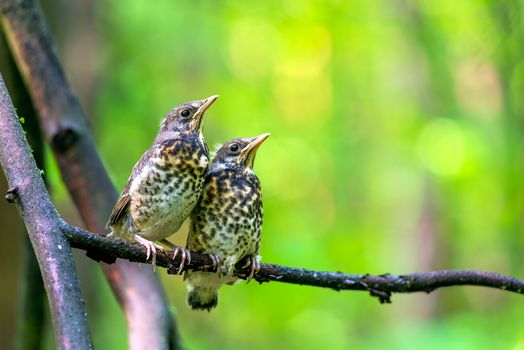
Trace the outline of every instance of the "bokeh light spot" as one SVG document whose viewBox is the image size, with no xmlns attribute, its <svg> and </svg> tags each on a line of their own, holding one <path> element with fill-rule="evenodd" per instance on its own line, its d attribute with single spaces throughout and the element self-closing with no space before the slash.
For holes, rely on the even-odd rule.
<svg viewBox="0 0 524 350">
<path fill-rule="evenodd" d="M 316 77 L 299 79 L 295 78 L 281 79 L 274 80 L 274 97 L 280 113 L 284 118 L 292 124 L 299 124 L 304 125 L 305 122 L 313 123 L 331 118 L 332 86 L 331 80 L 326 75 L 320 75 Z"/>
<path fill-rule="evenodd" d="M 429 123 L 422 131 L 419 137 L 417 145 L 417 152 L 423 164 L 433 173 L 444 176 L 457 174 L 461 169 L 465 160 L 465 144 L 463 132 L 457 122 L 450 119 L 438 118 Z"/>
<path fill-rule="evenodd" d="M 260 21 L 256 19 L 246 18 L 239 21 L 232 26 L 229 45 L 229 53 L 230 65 L 233 72 L 240 78 L 248 80 L 256 80 L 268 75 L 270 72 L 276 56 L 278 52 L 278 32 L 267 22 Z"/>
<path fill-rule="evenodd" d="M 321 73 L 331 60 L 332 52 L 332 45 L 331 34 L 325 27 L 319 26 L 305 26 L 298 28 L 294 27 L 285 31 L 285 43 L 284 52 L 278 62 L 278 73 L 286 76 L 299 78 L 316 76 Z"/>
</svg>

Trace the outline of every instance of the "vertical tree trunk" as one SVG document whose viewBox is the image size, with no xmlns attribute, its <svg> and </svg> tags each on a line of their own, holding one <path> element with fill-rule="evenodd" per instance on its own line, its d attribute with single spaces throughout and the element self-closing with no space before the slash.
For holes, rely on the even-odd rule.
<svg viewBox="0 0 524 350">
<path fill-rule="evenodd" d="M 11 311 L 3 313 L 10 321 L 2 324 L 3 339 L 8 344 L 2 344 L 1 348 L 13 348 L 13 339 L 18 349 L 37 349 L 41 348 L 46 309 L 45 302 L 45 291 L 37 260 L 26 232 L 19 220 L 15 208 L 1 200 L 0 209 L 0 219 L 4 233 L 0 236 L 9 241 L 1 244 L 7 250 L 0 255 L 2 260 L 0 266 L 10 267 L 11 274 L 19 270 L 17 288 L 6 288 L 6 291 L 17 292 L 16 297 L 3 301 L 9 303 L 3 310 L 11 309 L 15 304 L 11 303 L 12 299 L 17 299 L 18 314 L 16 323 L 11 321 L 15 318 Z M 6 78 L 6 83 L 18 112 L 25 120 L 24 126 L 38 167 L 44 170 L 43 143 L 36 115 L 29 96 L 13 61 L 2 33 L 0 33 L 0 70 Z M 4 177 L 0 175 L 0 193 L 5 193 L 8 187 Z M 2 276 L 9 278 L 10 273 L 2 273 Z M 6 285 L 16 285 L 5 280 Z M 15 324 L 17 328 L 16 333 L 12 328 Z M 12 226 L 16 222 L 16 228 Z"/>
</svg>

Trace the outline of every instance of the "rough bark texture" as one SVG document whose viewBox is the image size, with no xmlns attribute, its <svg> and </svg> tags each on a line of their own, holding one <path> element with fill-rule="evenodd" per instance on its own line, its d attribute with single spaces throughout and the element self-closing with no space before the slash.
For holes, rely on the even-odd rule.
<svg viewBox="0 0 524 350">
<path fill-rule="evenodd" d="M 104 226 L 118 195 L 103 166 L 95 147 L 88 123 L 78 100 L 66 78 L 57 55 L 56 50 L 41 10 L 34 0 L 0 0 L 2 23 L 18 65 L 37 109 L 46 141 L 50 143 L 61 171 L 63 179 L 84 222 L 89 230 L 100 233 L 104 232 Z M 170 313 L 167 300 L 158 278 L 150 267 L 140 267 L 125 261 L 120 261 L 110 266 L 102 265 L 105 274 L 126 315 L 129 332 L 129 346 L 136 349 L 151 348 L 159 349 L 179 347 L 174 319 Z"/>
<path fill-rule="evenodd" d="M 86 314 L 69 242 L 61 230 L 63 224 L 52 204 L 35 162 L 30 153 L 28 145 L 3 81 L 0 76 L 0 145 L 0 163 L 9 182 L 10 190 L 6 198 L 16 203 L 27 228 L 32 245 L 37 257 L 49 300 L 57 347 L 64 349 L 91 348 L 92 344 L 89 333 Z"/>
</svg>

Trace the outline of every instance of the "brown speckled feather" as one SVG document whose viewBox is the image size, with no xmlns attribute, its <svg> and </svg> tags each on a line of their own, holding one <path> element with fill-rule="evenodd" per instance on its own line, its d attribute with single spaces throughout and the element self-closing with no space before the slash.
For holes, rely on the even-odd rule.
<svg viewBox="0 0 524 350">
<path fill-rule="evenodd" d="M 131 196 L 129 192 L 132 183 L 136 176 L 142 169 L 149 158 L 154 152 L 158 151 L 159 145 L 154 145 L 146 151 L 135 165 L 129 178 L 124 188 L 113 209 L 110 217 L 106 227 L 112 226 L 120 220 L 126 213 L 128 211 L 131 200 Z"/>
</svg>

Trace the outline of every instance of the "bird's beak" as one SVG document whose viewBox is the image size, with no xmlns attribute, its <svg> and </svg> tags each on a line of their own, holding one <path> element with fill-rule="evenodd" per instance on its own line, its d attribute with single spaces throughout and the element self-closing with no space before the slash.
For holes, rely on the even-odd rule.
<svg viewBox="0 0 524 350">
<path fill-rule="evenodd" d="M 270 133 L 266 133 L 259 136 L 253 138 L 251 142 L 242 150 L 241 154 L 241 158 L 245 159 L 246 163 L 246 167 L 253 168 L 256 153 L 261 144 L 270 136 Z"/>
<path fill-rule="evenodd" d="M 203 118 L 205 113 L 209 108 L 215 101 L 219 96 L 220 95 L 213 95 L 204 100 L 202 104 L 198 109 L 194 116 L 194 120 L 197 121 L 199 130 L 202 130 L 203 124 Z"/>
</svg>

